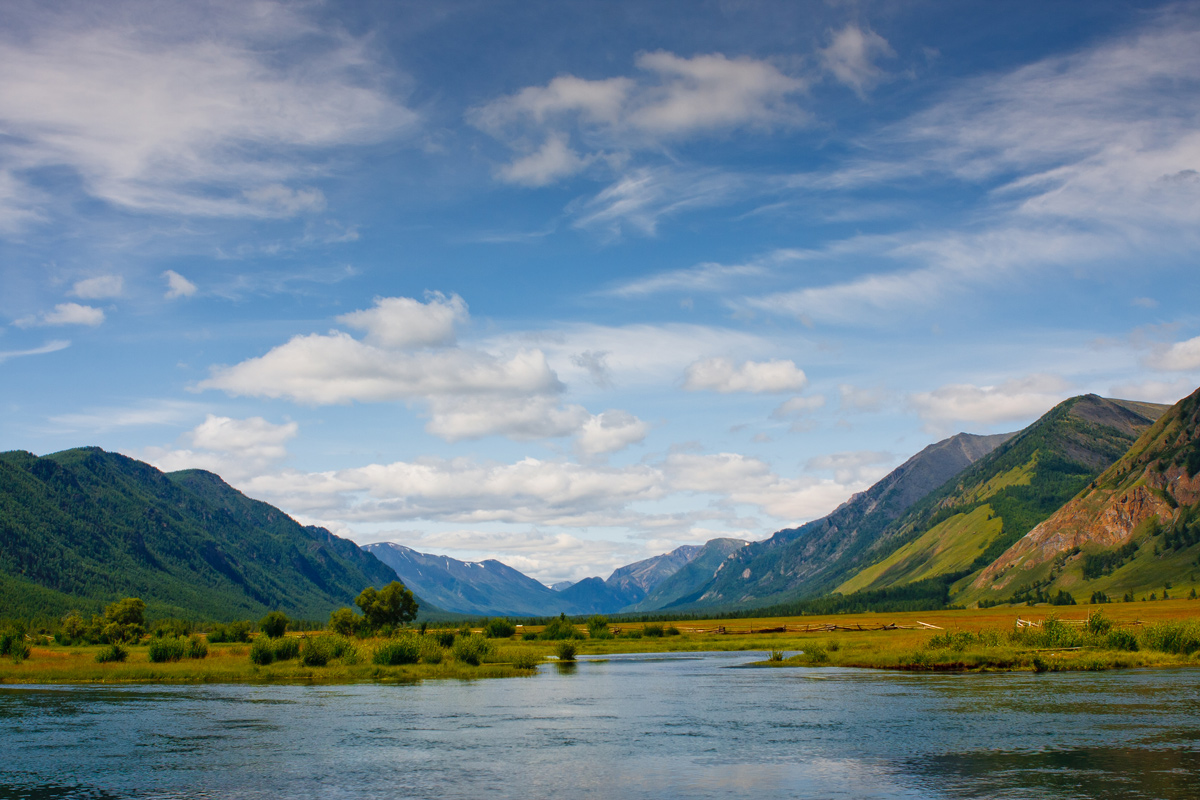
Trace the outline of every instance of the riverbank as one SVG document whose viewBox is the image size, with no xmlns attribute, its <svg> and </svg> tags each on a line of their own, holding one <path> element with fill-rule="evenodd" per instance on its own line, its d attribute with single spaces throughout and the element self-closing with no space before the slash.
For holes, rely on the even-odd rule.
<svg viewBox="0 0 1200 800">
<path fill-rule="evenodd" d="M 630 653 L 729 651 L 771 651 L 775 659 L 759 663 L 773 667 L 834 666 L 923 671 L 1020 670 L 1056 671 L 1200 665 L 1200 601 L 1172 600 L 1068 607 L 1001 607 L 983 609 L 681 622 L 616 624 L 609 627 L 611 638 L 585 638 L 574 642 L 578 655 L 592 657 Z M 327 684 L 369 682 L 413 683 L 425 680 L 503 678 L 534 675 L 537 664 L 556 658 L 558 642 L 522 640 L 522 634 L 541 631 L 532 627 L 509 639 L 493 639 L 476 662 L 451 648 L 434 648 L 432 630 L 426 637 L 419 662 L 393 665 L 376 663 L 373 655 L 388 640 L 355 640 L 353 648 L 317 667 L 296 656 L 264 665 L 251 662 L 250 644 L 209 644 L 207 657 L 154 663 L 147 643 L 127 647 L 125 661 L 97 662 L 102 646 L 63 646 L 34 642 L 25 660 L 0 659 L 0 683 L 49 684 L 124 683 L 291 683 Z M 297 635 L 301 645 L 320 634 Z M 1089 626 L 1089 612 L 1102 615 Z"/>
</svg>

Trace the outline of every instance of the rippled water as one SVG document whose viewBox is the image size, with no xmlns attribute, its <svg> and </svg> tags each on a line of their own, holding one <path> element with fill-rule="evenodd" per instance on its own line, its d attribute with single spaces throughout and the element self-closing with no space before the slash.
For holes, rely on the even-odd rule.
<svg viewBox="0 0 1200 800">
<path fill-rule="evenodd" d="M 915 675 L 832 669 L 739 669 L 763 654 L 735 653 L 679 656 L 630 656 L 583 662 L 573 669 L 546 665 L 535 678 L 470 682 L 433 682 L 412 686 L 337 686 L 38 687 L 0 689 L 0 797 L 399 797 L 840 798 L 1200 798 L 1200 670 L 1053 674 Z"/>
</svg>

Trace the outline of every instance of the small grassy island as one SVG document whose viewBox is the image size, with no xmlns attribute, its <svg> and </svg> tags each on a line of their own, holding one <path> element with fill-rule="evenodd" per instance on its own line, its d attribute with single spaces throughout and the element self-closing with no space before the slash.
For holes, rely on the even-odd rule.
<svg viewBox="0 0 1200 800">
<path fill-rule="evenodd" d="M 73 619 L 54 637 L 11 630 L 0 637 L 0 683 L 292 683 L 415 682 L 428 679 L 468 679 L 531 676 L 544 661 L 640 652 L 767 651 L 771 657 L 756 664 L 766 667 L 849 667 L 920 671 L 1053 671 L 1200 665 L 1200 602 L 1188 600 L 1119 603 L 1068 610 L 1047 606 L 675 622 L 611 622 L 598 616 L 581 623 L 561 617 L 539 626 L 519 626 L 506 619 L 490 619 L 482 625 L 438 628 L 409 626 L 388 616 L 386 590 L 363 599 L 376 618 L 335 611 L 327 630 L 288 632 L 289 620 L 276 612 L 262 619 L 255 634 L 250 623 L 219 624 L 201 633 L 178 621 L 163 621 L 147 636 L 128 601 L 111 606 L 108 617 L 93 620 L 109 643 L 87 642 L 87 630 L 72 629 Z M 405 596 L 391 592 L 392 606 L 406 616 Z"/>
</svg>

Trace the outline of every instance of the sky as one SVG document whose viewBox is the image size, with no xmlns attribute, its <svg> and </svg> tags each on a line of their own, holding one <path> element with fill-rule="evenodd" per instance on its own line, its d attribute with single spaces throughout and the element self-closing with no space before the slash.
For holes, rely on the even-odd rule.
<svg viewBox="0 0 1200 800">
<path fill-rule="evenodd" d="M 703 2 L 28 2 L 8 0 L 0 19 L 0 449 L 46 453 L 93 444 L 171 469 L 208 468 L 247 494 L 363 544 L 387 540 L 469 561 L 494 557 L 546 583 L 607 575 L 618 565 L 721 536 L 755 540 L 824 515 L 926 446 L 955 433 L 1015 431 L 1077 393 L 1172 403 L 1200 385 L 1200 4 L 1140 2 Z"/>
</svg>

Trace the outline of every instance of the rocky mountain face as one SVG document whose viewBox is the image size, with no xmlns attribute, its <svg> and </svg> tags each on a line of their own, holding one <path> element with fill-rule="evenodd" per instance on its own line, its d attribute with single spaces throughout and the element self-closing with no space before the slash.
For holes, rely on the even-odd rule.
<svg viewBox="0 0 1200 800">
<path fill-rule="evenodd" d="M 1051 590 L 1082 594 L 1097 591 L 1107 594 L 1161 590 L 1173 581 L 1185 581 L 1195 572 L 1200 534 L 1200 389 L 1162 415 L 1119 460 L 1097 477 L 1086 489 L 1005 551 L 972 581 L 968 598 L 979 599 L 1048 594 Z"/>
<path fill-rule="evenodd" d="M 380 587 L 396 579 L 396 573 L 356 545 L 321 528 L 302 526 L 278 509 L 245 496 L 211 473 L 194 469 L 166 474 L 145 463 L 97 448 L 79 448 L 41 457 L 20 450 L 0 455 L 0 607 L 13 616 L 61 615 L 74 608 L 89 614 L 124 596 L 143 598 L 151 615 L 218 620 L 256 618 L 276 608 L 295 618 L 325 620 L 336 607 L 351 605 L 360 591 L 370 585 Z"/>
<path fill-rule="evenodd" d="M 621 567 L 614 571 L 605 582 L 616 591 L 628 598 L 626 605 L 639 602 L 650 592 L 665 580 L 675 574 L 700 554 L 704 546 L 700 545 L 684 545 L 670 552 Z"/>
<path fill-rule="evenodd" d="M 675 607 L 745 607 L 767 605 L 820 594 L 834 586 L 864 563 L 863 556 L 885 530 L 914 504 L 1012 437 L 1014 433 L 982 436 L 962 433 L 927 447 L 865 491 L 855 495 L 828 516 L 796 528 L 779 531 L 770 538 L 738 549 L 723 569 L 710 575 L 702 585 L 674 599 Z"/>
<path fill-rule="evenodd" d="M 673 609 L 694 603 L 707 585 L 728 568 L 739 552 L 749 545 L 747 541 L 731 538 L 712 539 L 703 545 L 684 566 L 652 588 L 648 595 L 628 610 L 635 611 L 647 611 Z"/>
<path fill-rule="evenodd" d="M 882 535 L 870 551 L 871 561 L 836 588 L 844 593 L 897 586 L 931 578 L 966 575 L 986 567 L 1006 549 L 1057 510 L 1125 452 L 1168 407 L 1085 395 L 1068 399 L 916 505 Z"/>
</svg>

